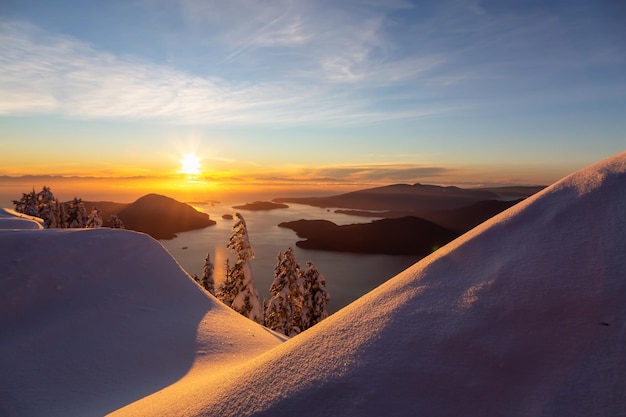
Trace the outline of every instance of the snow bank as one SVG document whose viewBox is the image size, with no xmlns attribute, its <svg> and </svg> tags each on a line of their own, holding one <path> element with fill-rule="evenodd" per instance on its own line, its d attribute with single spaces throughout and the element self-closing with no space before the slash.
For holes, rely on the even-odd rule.
<svg viewBox="0 0 626 417">
<path fill-rule="evenodd" d="M 172 402 L 167 389 L 119 411 L 116 415 L 297 416 L 609 416 L 626 414 L 626 182 L 626 152 L 570 176 L 466 234 L 316 326 L 230 372 L 188 382 L 187 389 L 177 386 L 178 400 Z"/>
<path fill-rule="evenodd" d="M 173 383 L 184 376 L 191 367 L 214 373 L 262 352 L 280 343 L 279 338 L 224 306 L 200 289 L 158 242 L 146 235 L 130 231 L 107 229 L 0 230 L 0 416 L 101 416 Z"/>
<path fill-rule="evenodd" d="M 26 215 L 7 208 L 0 208 L 0 229 L 43 229 L 43 220 L 39 218 Z"/>
</svg>

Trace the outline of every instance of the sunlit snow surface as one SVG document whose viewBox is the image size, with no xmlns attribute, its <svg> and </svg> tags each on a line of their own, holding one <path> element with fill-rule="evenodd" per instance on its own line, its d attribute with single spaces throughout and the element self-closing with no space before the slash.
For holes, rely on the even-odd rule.
<svg viewBox="0 0 626 417">
<path fill-rule="evenodd" d="M 0 230 L 38 229 L 43 229 L 43 221 L 38 218 L 18 213 L 11 209 L 4 208 L 0 208 Z"/>
<path fill-rule="evenodd" d="M 121 407 L 126 401 L 139 400 L 113 413 L 122 416 L 505 416 L 626 416 L 626 152 L 574 174 L 485 223 L 302 334 L 282 344 L 259 326 L 233 315 L 212 298 L 204 296 L 156 242 L 141 234 L 115 231 L 0 231 L 0 292 L 1 348 L 0 415 L 95 415 Z"/>
<path fill-rule="evenodd" d="M 194 366 L 213 374 L 277 345 L 279 338 L 224 306 L 201 290 L 157 241 L 146 235 L 135 232 L 109 229 L 50 230 L 0 230 L 0 416 L 101 416 L 173 383 L 182 377 Z"/>
</svg>

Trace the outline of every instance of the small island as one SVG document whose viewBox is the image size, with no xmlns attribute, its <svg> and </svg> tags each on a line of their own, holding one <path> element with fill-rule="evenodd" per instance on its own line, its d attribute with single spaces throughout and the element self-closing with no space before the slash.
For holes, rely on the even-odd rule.
<svg viewBox="0 0 626 417">
<path fill-rule="evenodd" d="M 225 214 L 221 216 L 223 217 L 222 218 L 226 220 L 233 220 L 233 215 L 231 214 Z"/>
<path fill-rule="evenodd" d="M 285 204 L 281 203 L 277 203 L 266 201 L 256 201 L 252 203 L 247 203 L 243 205 L 233 206 L 234 209 L 242 210 L 259 211 L 267 211 L 276 209 L 280 209 L 289 208 L 289 206 Z"/>
</svg>

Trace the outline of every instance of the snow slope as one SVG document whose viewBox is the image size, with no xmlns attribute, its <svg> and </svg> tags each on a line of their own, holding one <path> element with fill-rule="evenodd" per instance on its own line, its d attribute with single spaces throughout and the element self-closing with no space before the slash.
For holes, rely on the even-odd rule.
<svg viewBox="0 0 626 417">
<path fill-rule="evenodd" d="M 0 229 L 43 229 L 43 222 L 41 219 L 13 211 L 15 210 L 4 208 L 0 208 Z"/>
<path fill-rule="evenodd" d="M 626 416 L 626 152 L 570 176 L 469 232 L 316 326 L 231 371 L 176 384 L 116 412 L 115 416 L 249 416 L 508 416 Z"/>
<path fill-rule="evenodd" d="M 200 289 L 158 242 L 146 235 L 130 231 L 108 229 L 0 230 L 0 416 L 101 416 L 171 384 L 182 377 L 193 367 L 213 374 L 277 345 L 281 339 L 229 309 Z M 0 222 L 0 227 L 15 229 L 9 220 Z"/>
</svg>

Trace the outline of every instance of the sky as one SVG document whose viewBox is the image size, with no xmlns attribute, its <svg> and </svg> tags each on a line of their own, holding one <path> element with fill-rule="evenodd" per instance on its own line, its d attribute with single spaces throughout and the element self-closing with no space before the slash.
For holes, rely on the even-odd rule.
<svg viewBox="0 0 626 417">
<path fill-rule="evenodd" d="M 626 149 L 626 5 L 616 1 L 538 1 L 270 0 L 266 1 L 134 0 L 95 2 L 73 1 L 3 0 L 0 6 L 0 183 L 5 189 L 20 179 L 40 188 L 39 175 L 49 182 L 87 179 L 101 188 L 125 189 L 129 195 L 144 189 L 203 191 L 216 194 L 253 187 L 271 192 L 324 192 L 393 183 L 424 183 L 469 186 L 500 184 L 549 184 L 574 171 Z M 180 161 L 191 156 L 197 166 L 184 169 Z"/>
</svg>

